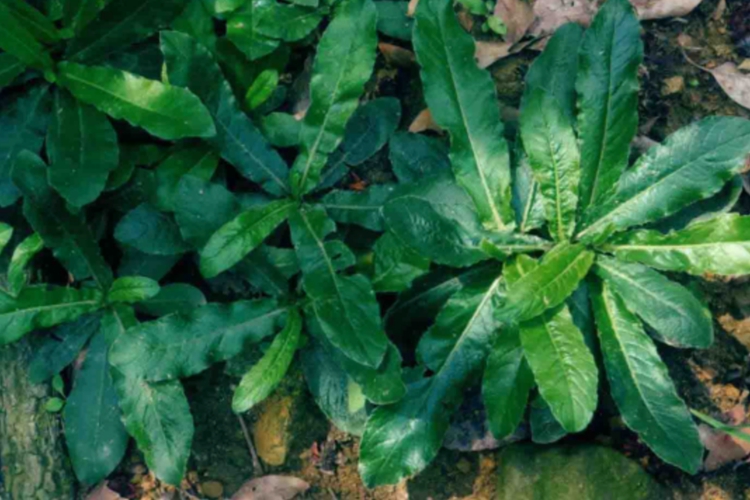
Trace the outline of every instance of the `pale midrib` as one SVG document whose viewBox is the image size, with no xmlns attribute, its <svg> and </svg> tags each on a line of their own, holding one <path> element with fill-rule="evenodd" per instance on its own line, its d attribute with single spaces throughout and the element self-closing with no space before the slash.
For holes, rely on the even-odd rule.
<svg viewBox="0 0 750 500">
<path fill-rule="evenodd" d="M 482 163 L 477 156 L 477 150 L 474 138 L 462 103 L 462 99 L 459 97 L 458 84 L 455 79 L 455 74 L 452 62 L 447 48 L 445 39 L 441 31 L 441 43 L 439 44 L 442 50 L 449 67 L 448 72 L 450 76 L 450 81 L 453 91 L 467 136 L 471 144 L 471 151 L 476 166 L 476 170 L 479 178 L 494 220 L 498 229 L 503 229 L 506 227 L 501 217 L 492 197 L 484 172 Z M 502 137 L 498 140 L 505 140 Z"/>
<path fill-rule="evenodd" d="M 335 204 L 325 203 L 320 204 L 326 208 L 337 210 L 365 211 L 378 211 L 382 209 L 383 205 L 373 206 L 363 206 Z"/>
<path fill-rule="evenodd" d="M 288 211 L 294 204 L 294 202 L 289 202 L 272 211 L 262 215 L 251 224 L 250 227 L 242 227 L 242 230 L 235 233 L 237 238 L 244 240 L 248 234 L 268 220 L 275 220 L 276 215 L 280 212 Z M 230 239 L 226 239 L 225 244 L 209 258 L 216 258 L 228 247 L 232 246 L 235 242 L 234 238 Z M 251 250 L 258 246 L 262 242 L 264 238 L 260 238 L 261 241 L 255 244 Z M 283 222 L 283 218 L 281 221 L 274 225 L 274 228 Z M 231 221 L 227 224 L 230 224 L 234 221 Z"/>
<path fill-rule="evenodd" d="M 557 234 L 559 241 L 565 241 L 565 226 L 563 221 L 560 180 L 559 169 L 559 165 L 554 150 L 551 139 L 551 133 L 549 125 L 545 117 L 544 121 L 547 132 L 545 137 L 545 141 L 548 147 L 549 158 L 552 164 L 552 170 L 554 179 L 555 197 L 555 208 L 557 223 Z"/>
<path fill-rule="evenodd" d="M 519 230 L 522 232 L 526 232 L 526 226 L 531 216 L 531 213 L 533 209 L 535 204 L 537 188 L 538 184 L 535 179 L 532 178 L 529 196 L 526 201 L 520 226 Z"/>
<path fill-rule="evenodd" d="M 730 240 L 704 243 L 686 244 L 668 244 L 662 245 L 656 244 L 646 245 L 624 244 L 614 244 L 603 246 L 604 251 L 654 251 L 663 251 L 684 250 L 688 251 L 695 248 L 718 247 L 726 245 L 743 245 L 750 246 L 750 241 L 745 239 L 736 241 Z"/>
<path fill-rule="evenodd" d="M 23 40 L 17 37 L 11 28 L 11 30 L 6 29 L 5 33 L 18 43 L 22 47 L 29 57 L 29 59 L 41 64 L 43 57 L 40 57 L 40 54 L 44 54 L 43 49 L 32 37 L 34 44 L 30 45 L 26 42 L 30 42 L 27 40 Z M 38 50 L 34 50 L 35 47 Z"/>
<path fill-rule="evenodd" d="M 578 263 L 581 258 L 586 257 L 587 253 L 585 250 L 578 254 L 575 259 L 574 259 L 562 270 L 558 273 L 556 277 L 546 283 L 542 288 L 538 289 L 539 293 L 537 294 L 540 295 L 550 287 L 552 286 L 560 280 L 567 277 L 566 274 Z M 534 272 L 542 268 L 541 266 L 537 266 L 534 270 L 523 276 L 525 277 L 530 275 Z"/>
<path fill-rule="evenodd" d="M 17 309 L 6 312 L 1 316 L 8 315 L 21 314 L 50 311 L 59 309 L 80 307 L 81 306 L 91 306 L 101 304 L 100 300 L 86 300 L 84 301 L 70 302 L 59 304 L 40 306 L 22 309 Z"/>
</svg>

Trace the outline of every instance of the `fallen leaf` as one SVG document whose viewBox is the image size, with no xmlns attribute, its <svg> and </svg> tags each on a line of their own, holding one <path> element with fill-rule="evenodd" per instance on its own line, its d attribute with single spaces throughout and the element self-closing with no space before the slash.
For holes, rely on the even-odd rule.
<svg viewBox="0 0 750 500">
<path fill-rule="evenodd" d="M 683 76 L 677 76 L 666 78 L 663 82 L 662 95 L 666 96 L 682 92 L 685 87 L 685 81 Z"/>
<path fill-rule="evenodd" d="M 475 58 L 477 63 L 480 68 L 485 69 L 497 61 L 510 55 L 513 44 L 509 42 L 491 42 L 477 41 L 475 44 Z"/>
<path fill-rule="evenodd" d="M 460 24 L 464 30 L 470 33 L 473 29 L 474 25 L 474 19 L 472 15 L 466 10 L 460 10 L 457 14 L 457 18 Z"/>
<path fill-rule="evenodd" d="M 716 21 L 720 20 L 723 16 L 727 9 L 727 7 L 726 0 L 719 0 L 719 2 L 713 14 L 712 15 L 712 19 L 716 20 Z"/>
<path fill-rule="evenodd" d="M 502 19 L 507 28 L 507 32 L 504 38 L 506 42 L 513 44 L 521 40 L 535 19 L 534 11 L 530 5 L 524 0 L 497 0 L 494 11 L 494 15 Z"/>
<path fill-rule="evenodd" d="M 407 9 L 407 14 L 405 14 L 409 17 L 413 17 L 415 15 L 419 0 L 409 0 L 409 3 Z"/>
<path fill-rule="evenodd" d="M 702 0 L 630 0 L 635 7 L 641 20 L 651 20 L 684 16 L 688 14 L 692 11 L 700 4 Z"/>
<path fill-rule="evenodd" d="M 587 26 L 590 22 L 597 9 L 596 1 L 590 0 L 537 0 L 534 4 L 533 11 L 536 17 L 532 25 L 529 29 L 529 33 L 535 36 L 544 36 L 552 34 L 557 28 L 569 22 L 573 22 Z"/>
<path fill-rule="evenodd" d="M 708 71 L 713 75 L 717 82 L 729 97 L 735 102 L 741 106 L 750 109 L 750 75 L 743 74 L 734 63 L 728 62 Z"/>
<path fill-rule="evenodd" d="M 407 69 L 416 66 L 416 59 L 414 53 L 396 45 L 382 42 L 378 44 L 378 49 L 383 55 L 387 63 L 390 65 Z"/>
<path fill-rule="evenodd" d="M 441 133 L 443 130 L 434 120 L 430 110 L 427 108 L 420 112 L 410 125 L 408 129 L 410 133 L 417 133 L 429 130 Z"/>
<path fill-rule="evenodd" d="M 253 479 L 247 482 L 232 496 L 230 500 L 290 500 L 309 489 L 310 485 L 306 482 L 298 478 L 290 476 L 273 475 L 269 475 Z"/>
<path fill-rule="evenodd" d="M 704 424 L 699 425 L 699 433 L 704 446 L 708 450 L 708 454 L 704 462 L 704 469 L 707 471 L 713 471 L 727 464 L 743 459 L 750 454 L 750 443 Z M 747 420 L 746 412 L 743 404 L 736 406 L 724 415 L 728 425 L 737 426 L 744 424 Z M 750 435 L 750 428 L 738 428 L 737 431 Z"/>
<path fill-rule="evenodd" d="M 750 59 L 744 59 L 740 65 L 738 67 L 739 70 L 744 71 L 750 71 Z"/>
<path fill-rule="evenodd" d="M 108 483 L 105 481 L 100 484 L 86 496 L 86 500 L 126 500 L 122 496 L 110 489 L 107 485 Z"/>
</svg>

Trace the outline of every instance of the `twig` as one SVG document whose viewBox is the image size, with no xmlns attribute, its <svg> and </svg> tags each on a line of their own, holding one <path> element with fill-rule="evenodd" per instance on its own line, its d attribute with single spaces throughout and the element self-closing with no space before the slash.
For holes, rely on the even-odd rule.
<svg viewBox="0 0 750 500">
<path fill-rule="evenodd" d="M 253 466 L 253 476 L 260 476 L 264 474 L 263 468 L 260 461 L 255 448 L 253 444 L 252 439 L 249 432 L 245 422 L 243 416 L 238 414 L 237 416 L 239 420 L 251 457 Z"/>
</svg>

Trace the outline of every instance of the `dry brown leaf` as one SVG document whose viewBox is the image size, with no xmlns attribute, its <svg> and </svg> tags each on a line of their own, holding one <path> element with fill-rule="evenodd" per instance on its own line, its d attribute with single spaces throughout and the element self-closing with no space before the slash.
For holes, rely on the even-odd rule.
<svg viewBox="0 0 750 500">
<path fill-rule="evenodd" d="M 269 475 L 253 479 L 247 482 L 232 496 L 230 500 L 290 500 L 294 498 L 298 495 L 307 491 L 310 486 L 307 482 L 293 476 Z"/>
<path fill-rule="evenodd" d="M 726 0 L 720 0 L 713 14 L 712 15 L 712 19 L 716 20 L 716 21 L 720 20 L 723 16 L 727 9 L 727 7 Z"/>
<path fill-rule="evenodd" d="M 683 16 L 688 14 L 698 6 L 702 0 L 630 0 L 635 7 L 641 20 L 651 20 Z"/>
<path fill-rule="evenodd" d="M 425 109 L 420 112 L 410 125 L 408 130 L 412 133 L 419 133 L 428 130 L 430 130 L 441 133 L 443 130 L 434 120 L 432 115 L 429 109 Z"/>
<path fill-rule="evenodd" d="M 734 63 L 728 62 L 708 71 L 713 75 L 717 82 L 729 97 L 735 102 L 741 106 L 750 109 L 750 76 L 741 72 Z"/>
<path fill-rule="evenodd" d="M 125 500 L 123 497 L 109 488 L 106 481 L 105 481 L 100 484 L 86 496 L 86 500 Z"/>
<path fill-rule="evenodd" d="M 378 44 L 378 48 L 383 55 L 388 64 L 396 67 L 409 68 L 416 66 L 416 59 L 414 53 L 396 45 L 382 42 Z"/>
<path fill-rule="evenodd" d="M 409 3 L 407 9 L 407 15 L 408 17 L 412 17 L 415 15 L 419 0 L 409 0 Z"/>
<path fill-rule="evenodd" d="M 699 427 L 700 436 L 705 448 L 709 451 L 704 463 L 704 469 L 707 471 L 713 471 L 725 465 L 746 458 L 750 453 L 750 443 L 734 437 L 705 425 L 701 424 Z M 725 414 L 728 425 L 737 426 L 747 422 L 747 416 L 744 405 L 741 403 Z M 750 428 L 739 429 L 739 431 L 750 435 Z"/>
<path fill-rule="evenodd" d="M 477 41 L 475 44 L 475 58 L 477 63 L 480 68 L 485 69 L 497 61 L 510 55 L 513 44 L 509 42 L 491 42 Z"/>
<path fill-rule="evenodd" d="M 522 39 L 533 22 L 535 18 L 534 12 L 530 4 L 523 0 L 497 0 L 494 11 L 494 16 L 501 18 L 508 29 L 504 38 L 506 42 L 512 44 L 517 42 Z"/>
<path fill-rule="evenodd" d="M 590 22 L 597 9 L 596 1 L 592 0 L 536 0 L 533 9 L 536 19 L 529 29 L 529 33 L 535 36 L 544 36 L 552 34 L 559 27 L 569 22 L 575 22 L 587 26 Z"/>
</svg>

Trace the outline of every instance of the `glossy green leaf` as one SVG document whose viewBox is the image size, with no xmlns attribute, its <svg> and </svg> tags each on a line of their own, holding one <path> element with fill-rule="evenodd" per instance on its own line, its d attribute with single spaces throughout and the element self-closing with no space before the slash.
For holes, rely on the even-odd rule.
<svg viewBox="0 0 750 500">
<path fill-rule="evenodd" d="M 693 224 L 684 229 L 666 235 L 654 230 L 636 231 L 622 234 L 609 241 L 604 248 L 621 260 L 631 262 L 638 262 L 661 270 L 690 273 L 696 275 L 741 275 L 750 274 L 750 217 L 745 217 L 734 214 L 729 214 L 705 221 Z"/>
<path fill-rule="evenodd" d="M 213 8 L 217 14 L 225 14 L 229 12 L 233 11 L 241 7 L 246 4 L 249 0 L 215 0 Z"/>
<path fill-rule="evenodd" d="M 623 300 L 628 309 L 642 318 L 653 330 L 653 335 L 660 341 L 675 347 L 685 347 L 704 348 L 710 346 L 713 341 L 713 321 L 710 311 L 691 291 L 679 284 L 671 281 L 656 271 L 637 263 L 628 263 L 599 255 L 594 270 Z"/>
<path fill-rule="evenodd" d="M 0 89 L 1 89 L 12 84 L 15 79 L 25 71 L 26 65 L 19 59 L 6 52 L 0 53 Z"/>
<path fill-rule="evenodd" d="M 693 474 L 701 467 L 704 450 L 688 409 L 677 393 L 666 366 L 662 361 L 653 342 L 646 334 L 640 322 L 610 284 L 606 282 L 597 286 L 592 298 L 602 354 L 609 382 L 610 391 L 626 425 L 631 429 L 663 460 Z"/>
<path fill-rule="evenodd" d="M 331 218 L 340 223 L 355 224 L 374 231 L 384 231 L 384 226 L 382 212 L 383 207 L 395 189 L 390 185 L 374 185 L 362 192 L 337 190 L 332 191 L 323 197 L 320 204 L 324 207 Z"/>
<path fill-rule="evenodd" d="M 533 442 L 539 444 L 550 444 L 558 441 L 568 434 L 556 419 L 549 406 L 538 393 L 530 405 L 529 418 Z"/>
<path fill-rule="evenodd" d="M 43 332 L 41 342 L 35 346 L 33 355 L 29 363 L 29 378 L 32 383 L 40 384 L 56 376 L 66 367 L 75 361 L 89 338 L 99 331 L 101 315 L 97 314 L 86 314 L 73 321 L 62 324 L 49 331 Z"/>
<path fill-rule="evenodd" d="M 260 123 L 260 128 L 264 136 L 271 145 L 278 147 L 294 147 L 299 145 L 299 139 L 301 127 L 301 122 L 292 115 L 287 113 L 275 112 L 261 118 Z"/>
<path fill-rule="evenodd" d="M 254 249 L 258 247 L 275 229 L 287 219 L 298 204 L 292 200 L 277 200 L 264 205 L 250 208 L 223 226 L 215 233 L 211 237 L 201 252 L 200 270 L 204 277 L 211 278 L 232 267 Z"/>
<path fill-rule="evenodd" d="M 85 66 L 66 62 L 59 65 L 58 81 L 79 100 L 93 106 L 116 119 L 123 119 L 135 126 L 140 126 L 153 135 L 166 140 L 172 140 L 187 137 L 210 137 L 216 134 L 213 121 L 208 111 L 195 95 L 188 91 L 179 87 L 165 85 L 158 81 L 146 79 L 133 74 L 101 66 Z"/>
<path fill-rule="evenodd" d="M 413 19 L 407 16 L 408 6 L 408 2 L 404 1 L 377 1 L 376 5 L 378 13 L 378 22 L 377 27 L 380 32 L 391 37 L 406 41 L 410 41 L 412 37 L 413 23 Z"/>
<path fill-rule="evenodd" d="M 244 278 L 254 287 L 266 294 L 275 297 L 288 295 L 290 290 L 289 278 L 298 272 L 298 268 L 291 272 L 278 262 L 274 255 L 278 250 L 265 245 L 261 245 L 235 266 L 232 271 Z M 296 267 L 296 257 L 292 249 L 292 258 Z"/>
<path fill-rule="evenodd" d="M 126 1 L 111 1 L 106 4 L 93 21 L 87 24 L 70 43 L 65 52 L 65 58 L 70 61 L 93 63 L 99 62 L 111 53 L 122 49 L 147 38 L 169 23 L 182 12 L 185 6 L 185 0 L 130 0 Z M 135 92 L 146 92 L 144 89 Z"/>
<path fill-rule="evenodd" d="M 575 228 L 576 211 L 578 200 L 578 187 L 580 172 L 580 155 L 573 126 L 555 97 L 542 88 L 535 88 L 525 94 L 522 102 L 521 121 L 521 135 L 531 168 L 538 183 L 547 220 L 550 227 L 550 232 L 557 241 L 565 241 L 571 237 Z"/>
<path fill-rule="evenodd" d="M 154 297 L 159 293 L 160 289 L 158 282 L 150 278 L 139 276 L 127 276 L 116 279 L 113 284 L 108 293 L 107 298 L 109 302 L 115 302 L 134 303 L 144 301 Z"/>
<path fill-rule="evenodd" d="M 204 46 L 212 52 L 216 50 L 217 36 L 212 15 L 208 8 L 209 2 L 202 1 L 189 1 L 180 15 L 171 24 L 172 29 L 188 34 L 197 40 Z"/>
<path fill-rule="evenodd" d="M 8 293 L 16 297 L 28 282 L 28 277 L 27 266 L 36 254 L 40 252 L 44 247 L 44 242 L 39 234 L 36 233 L 24 239 L 14 250 L 7 272 Z"/>
<path fill-rule="evenodd" d="M 80 33 L 84 27 L 88 25 L 97 15 L 102 4 L 97 0 L 63 0 L 63 23 L 66 27 L 70 28 L 76 33 Z"/>
<path fill-rule="evenodd" d="M 10 11 L 17 21 L 19 25 L 29 32 L 36 40 L 46 44 L 53 44 L 60 40 L 60 37 L 57 29 L 52 21 L 28 2 L 24 0 L 3 0 L 4 7 Z"/>
<path fill-rule="evenodd" d="M 192 176 L 206 181 L 210 180 L 218 166 L 219 156 L 210 146 L 200 143 L 185 146 L 176 150 L 159 164 L 155 170 L 155 177 L 157 185 L 156 196 L 156 208 L 162 211 L 175 211 L 175 197 L 177 196 L 178 186 L 182 178 L 186 176 Z"/>
<path fill-rule="evenodd" d="M 401 106 L 398 99 L 386 97 L 372 100 L 359 107 L 352 115 L 346 126 L 344 137 L 340 147 L 341 158 L 338 162 L 353 166 L 358 166 L 370 158 L 386 144 L 397 128 L 401 118 Z"/>
<path fill-rule="evenodd" d="M 108 346 L 103 333 L 99 333 L 92 339 L 80 370 L 76 372 L 73 388 L 66 402 L 63 414 L 66 445 L 77 479 L 84 484 L 93 485 L 108 476 L 118 465 L 126 452 L 128 440 L 128 434 L 120 418 L 120 410 L 107 359 Z"/>
<path fill-rule="evenodd" d="M 268 350 L 264 353 L 263 358 L 246 373 L 235 390 L 232 401 L 232 410 L 236 413 L 244 413 L 268 397 L 273 391 L 289 369 L 299 342 L 302 326 L 302 319 L 297 309 L 290 309 L 287 318 L 287 322 L 284 328 L 275 338 Z"/>
<path fill-rule="evenodd" d="M 264 299 L 253 301 L 240 301 L 229 304 L 210 304 L 184 314 L 172 314 L 130 329 L 113 343 L 110 353 L 110 362 L 125 374 L 151 381 L 171 380 L 200 373 L 214 363 L 228 359 L 238 354 L 249 345 L 256 343 L 274 333 L 278 322 L 285 316 L 287 309 L 279 307 L 275 300 Z"/>
<path fill-rule="evenodd" d="M 53 62 L 50 56 L 41 44 L 18 17 L 12 8 L 4 2 L 0 2 L 0 48 L 17 58 L 21 61 L 30 66 L 46 71 L 51 71 L 53 66 Z"/>
<path fill-rule="evenodd" d="M 526 235 L 514 232 L 495 232 L 487 234 L 480 244 L 480 248 L 488 255 L 498 260 L 504 260 L 515 254 L 522 254 L 538 252 L 551 249 L 554 244 L 549 241 L 539 237 L 531 235 Z"/>
<path fill-rule="evenodd" d="M 333 152 L 342 140 L 347 122 L 357 107 L 366 82 L 370 79 L 375 61 L 377 40 L 376 25 L 376 10 L 371 0 L 345 0 L 336 7 L 335 14 L 318 44 L 310 88 L 311 103 L 303 121 L 301 132 L 301 150 L 290 172 L 290 179 L 295 196 L 304 195 L 316 187 L 329 154 Z"/>
<path fill-rule="evenodd" d="M 12 206 L 21 194 L 11 180 L 11 170 L 17 154 L 24 149 L 39 154 L 45 138 L 51 105 L 51 101 L 47 85 L 33 85 L 21 96 L 6 95 L 0 102 L 0 130 L 4 130 L 0 137 L 0 207 Z"/>
<path fill-rule="evenodd" d="M 266 102 L 277 89 L 279 81 L 279 73 L 274 69 L 269 69 L 261 72 L 248 89 L 245 95 L 245 104 L 249 110 L 254 110 Z"/>
<path fill-rule="evenodd" d="M 525 321 L 535 318 L 548 309 L 554 308 L 564 302 L 575 290 L 590 268 L 594 260 L 594 254 L 586 249 L 583 245 L 563 243 L 558 245 L 546 254 L 537 267 L 526 274 L 509 286 L 507 293 L 508 297 L 506 303 L 498 314 L 503 315 L 514 321 Z"/>
<path fill-rule="evenodd" d="M 2 253 L 6 245 L 9 243 L 14 231 L 10 225 L 0 222 L 0 253 Z"/>
<path fill-rule="evenodd" d="M 47 154 L 50 161 L 49 182 L 67 202 L 76 207 L 81 207 L 95 200 L 104 189 L 110 173 L 118 167 L 119 153 L 116 133 L 106 116 L 94 108 L 80 102 L 64 91 L 58 90 L 55 94 L 51 123 L 47 135 Z"/>
<path fill-rule="evenodd" d="M 137 310 L 142 313 L 157 317 L 175 313 L 188 313 L 202 306 L 206 305 L 207 301 L 203 293 L 197 288 L 191 285 L 179 283 L 162 286 L 156 295 L 141 302 L 136 305 Z"/>
<path fill-rule="evenodd" d="M 31 331 L 41 328 L 47 328 L 73 320 L 84 314 L 97 310 L 101 307 L 102 293 L 92 288 L 79 290 L 71 288 L 36 286 L 31 286 L 23 289 L 15 298 L 0 291 L 0 345 L 12 343 Z"/>
<path fill-rule="evenodd" d="M 529 393 L 534 384 L 534 377 L 524 357 L 524 352 L 520 342 L 518 330 L 514 328 L 507 328 L 498 335 L 494 343 L 486 364 L 482 382 L 482 396 L 491 430 L 496 439 L 503 439 L 513 434 L 522 421 L 529 397 Z"/>
<path fill-rule="evenodd" d="M 444 0 L 429 0 L 420 3 L 416 13 L 413 41 L 417 59 L 420 65 L 426 101 L 436 123 L 449 132 L 451 137 L 451 162 L 458 182 L 470 195 L 485 226 L 490 229 L 502 229 L 514 222 L 511 208 L 510 171 L 508 148 L 505 140 L 491 75 L 477 67 L 474 58 L 475 46 L 473 38 L 461 27 L 454 12 L 452 3 Z"/>
<path fill-rule="evenodd" d="M 581 143 L 581 174 L 580 197 L 581 210 L 585 210 L 606 200 L 615 192 L 618 180 L 628 165 L 630 143 L 636 134 L 638 123 L 638 71 L 643 58 L 643 45 L 640 39 L 640 25 L 634 9 L 628 0 L 608 0 L 598 13 L 584 36 L 580 51 L 580 66 L 576 83 L 579 111 L 578 120 Z"/>
<path fill-rule="evenodd" d="M 440 140 L 424 135 L 405 132 L 396 132 L 389 142 L 389 156 L 395 176 L 403 183 L 417 182 L 431 176 L 450 173 L 451 169 L 447 146 Z"/>
<path fill-rule="evenodd" d="M 121 245 L 122 255 L 116 274 L 123 276 L 145 276 L 155 280 L 160 280 L 166 276 L 181 258 L 181 254 L 173 255 L 152 255 L 141 252 L 134 248 L 126 245 Z"/>
<path fill-rule="evenodd" d="M 165 57 L 169 79 L 172 84 L 188 87 L 195 95 L 201 98 L 213 116 L 217 129 L 217 134 L 211 141 L 221 153 L 222 157 L 234 166 L 242 175 L 259 184 L 266 191 L 277 196 L 283 196 L 288 192 L 287 177 L 288 168 L 280 156 L 267 143 L 261 134 L 240 108 L 221 70 L 210 53 L 193 39 L 185 34 L 173 32 L 161 32 L 161 47 Z"/>
<path fill-rule="evenodd" d="M 173 207 L 176 221 L 183 239 L 197 248 L 203 248 L 213 234 L 239 214 L 242 206 L 236 196 L 219 184 L 208 182 L 193 176 L 185 176 L 179 181 L 173 201 Z"/>
<path fill-rule="evenodd" d="M 513 197 L 512 202 L 516 215 L 516 223 L 519 232 L 523 233 L 541 228 L 545 223 L 545 213 L 540 191 L 539 184 L 534 177 L 528 158 L 522 148 L 517 145 L 514 155 L 514 159 L 512 172 L 513 178 Z"/>
<path fill-rule="evenodd" d="M 450 177 L 436 177 L 422 182 L 406 185 L 396 190 L 384 207 L 383 212 L 386 227 L 399 239 L 420 254 L 437 263 L 460 267 L 472 265 L 487 257 L 479 248 L 479 244 L 484 234 L 473 203 L 466 193 Z"/>
<path fill-rule="evenodd" d="M 147 254 L 164 256 L 180 254 L 189 250 L 188 245 L 183 241 L 178 227 L 172 218 L 167 214 L 161 213 L 145 202 L 129 212 L 120 220 L 115 229 L 114 236 L 120 242 Z"/>
<path fill-rule="evenodd" d="M 450 299 L 438 317 L 436 324 L 422 340 L 420 353 L 436 371 L 431 378 L 418 380 L 409 385 L 406 396 L 398 403 L 377 408 L 369 418 L 361 444 L 359 469 L 363 482 L 369 487 L 386 484 L 394 484 L 423 470 L 435 457 L 440 449 L 452 415 L 460 404 L 467 385 L 482 366 L 500 325 L 491 313 L 503 296 L 502 277 L 485 276 L 482 284 L 471 286 L 459 292 Z"/>
<path fill-rule="evenodd" d="M 112 272 L 102 255 L 94 235 L 81 214 L 72 214 L 68 211 L 64 201 L 47 185 L 47 167 L 39 157 L 25 150 L 17 156 L 13 171 L 13 181 L 24 196 L 23 214 L 32 227 L 42 238 L 46 247 L 51 248 L 55 255 L 75 278 L 80 280 L 92 276 L 98 287 L 103 291 L 110 287 L 112 280 Z"/>
<path fill-rule="evenodd" d="M 290 215 L 290 222 L 292 239 L 303 275 L 303 288 L 311 301 L 310 308 L 326 339 L 345 355 L 360 364 L 374 368 L 378 368 L 386 353 L 388 343 L 380 321 L 380 309 L 370 282 L 360 274 L 344 275 L 337 272 L 354 265 L 354 257 L 349 249 L 337 240 L 325 241 L 326 237 L 335 230 L 335 225 L 322 207 L 304 207 Z"/>
<path fill-rule="evenodd" d="M 311 33 L 318 25 L 322 19 L 322 15 L 318 10 L 306 8 L 295 5 L 284 4 L 273 1 L 268 8 L 257 10 L 257 28 L 258 33 L 269 38 L 278 39 L 288 42 L 293 42 L 301 40 Z"/>
<path fill-rule="evenodd" d="M 620 179 L 615 197 L 593 209 L 585 220 L 584 228 L 577 234 L 581 238 L 595 238 L 613 229 L 620 230 L 654 221 L 674 213 L 686 206 L 715 194 L 736 174 L 744 167 L 745 158 L 750 152 L 750 121 L 734 117 L 711 117 L 683 128 L 670 136 L 663 144 L 652 148 L 630 169 Z"/>
<path fill-rule="evenodd" d="M 277 49 L 280 43 L 279 41 L 261 34 L 259 28 L 260 15 L 265 11 L 272 10 L 276 0 L 247 0 L 244 5 L 227 19 L 227 39 L 230 41 L 252 61 L 259 59 L 270 54 Z"/>
<path fill-rule="evenodd" d="M 413 280 L 427 273 L 430 267 L 430 261 L 415 252 L 402 243 L 391 233 L 386 233 L 377 240 L 373 247 L 374 268 L 372 278 L 373 289 L 377 292 L 400 292 L 409 288 Z"/>
</svg>

